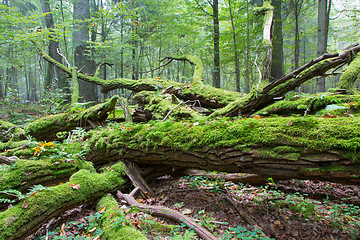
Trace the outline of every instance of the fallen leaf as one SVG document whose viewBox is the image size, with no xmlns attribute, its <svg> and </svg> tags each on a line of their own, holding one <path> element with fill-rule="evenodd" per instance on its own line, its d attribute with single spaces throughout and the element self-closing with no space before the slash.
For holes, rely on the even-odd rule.
<svg viewBox="0 0 360 240">
<path fill-rule="evenodd" d="M 25 200 L 21 207 L 22 208 L 27 208 L 28 206 L 28 202 Z"/>
<path fill-rule="evenodd" d="M 98 236 L 93 239 L 94 240 L 100 240 L 101 239 L 101 235 Z"/>
<path fill-rule="evenodd" d="M 68 185 L 74 189 L 78 190 L 80 187 L 80 185 L 78 184 L 70 184 L 71 185 Z"/>
<path fill-rule="evenodd" d="M 60 229 L 60 234 L 61 236 L 66 235 L 65 227 L 65 223 L 63 223 Z"/>
<path fill-rule="evenodd" d="M 106 207 L 104 205 L 99 211 L 99 213 L 103 213 L 106 209 Z"/>
<path fill-rule="evenodd" d="M 260 119 L 260 115 L 255 115 L 254 118 L 255 119 L 257 120 Z"/>
<path fill-rule="evenodd" d="M 92 228 L 92 229 L 87 232 L 89 233 L 93 233 L 96 229 L 96 227 Z"/>
<path fill-rule="evenodd" d="M 114 216 L 114 213 L 113 213 L 108 217 L 111 218 Z"/>
</svg>

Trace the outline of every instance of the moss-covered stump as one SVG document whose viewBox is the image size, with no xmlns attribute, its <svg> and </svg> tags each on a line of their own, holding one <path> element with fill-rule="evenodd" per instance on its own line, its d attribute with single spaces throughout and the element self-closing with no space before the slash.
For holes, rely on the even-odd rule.
<svg viewBox="0 0 360 240">
<path fill-rule="evenodd" d="M 100 197 L 108 192 L 114 191 L 121 186 L 124 182 L 122 178 L 124 171 L 124 165 L 120 163 L 113 166 L 107 171 L 102 174 L 91 173 L 83 169 L 72 175 L 69 182 L 64 184 L 52 187 L 48 190 L 41 191 L 25 200 L 24 200 L 17 205 L 5 211 L 0 213 L 0 239 L 12 240 L 13 239 L 22 239 L 33 232 L 45 222 L 64 211 L 84 203 Z"/>
<path fill-rule="evenodd" d="M 136 162 L 140 164 L 161 165 L 169 165 L 227 172 L 243 172 L 259 174 L 267 177 L 282 178 L 316 179 L 353 184 L 360 184 L 360 123 L 358 118 L 337 118 L 333 119 L 309 117 L 304 118 L 300 117 L 249 119 L 219 119 L 211 121 L 206 119 L 190 122 L 152 122 L 145 124 L 138 124 L 114 125 L 107 129 L 90 131 L 89 136 L 92 152 L 86 158 L 96 164 L 101 164 L 122 159 Z"/>
<path fill-rule="evenodd" d="M 110 195 L 104 195 L 100 200 L 97 206 L 97 211 L 101 211 L 104 207 L 105 209 L 100 219 L 101 228 L 104 232 L 102 236 L 106 239 L 111 240 L 143 240 L 147 239 L 141 232 L 129 226 L 122 226 L 115 227 L 113 223 L 120 222 L 120 219 L 124 217 L 123 211 L 120 211 L 117 201 Z"/>
<path fill-rule="evenodd" d="M 34 137 L 40 141 L 52 141 L 58 139 L 56 134 L 60 132 L 65 132 L 73 130 L 77 127 L 81 127 L 88 128 L 103 125 L 110 112 L 114 110 L 118 97 L 119 96 L 113 96 L 110 100 L 104 103 L 96 105 L 85 110 L 80 111 L 78 110 L 73 110 L 65 113 L 54 115 L 48 116 L 37 120 L 25 126 L 25 133 Z"/>
</svg>

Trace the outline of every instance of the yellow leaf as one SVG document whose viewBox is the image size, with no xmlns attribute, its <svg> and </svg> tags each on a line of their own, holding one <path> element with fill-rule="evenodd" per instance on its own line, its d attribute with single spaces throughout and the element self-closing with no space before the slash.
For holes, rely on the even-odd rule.
<svg viewBox="0 0 360 240">
<path fill-rule="evenodd" d="M 255 119 L 257 120 L 260 119 L 260 115 L 255 115 L 254 118 Z"/>
<path fill-rule="evenodd" d="M 106 209 L 106 207 L 104 205 L 99 211 L 99 213 L 103 213 Z"/>
</svg>

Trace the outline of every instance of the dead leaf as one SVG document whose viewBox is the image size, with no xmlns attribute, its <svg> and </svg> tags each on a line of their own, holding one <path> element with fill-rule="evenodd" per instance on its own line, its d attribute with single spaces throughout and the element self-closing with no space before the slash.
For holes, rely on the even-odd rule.
<svg viewBox="0 0 360 240">
<path fill-rule="evenodd" d="M 288 127 L 293 125 L 293 121 L 291 119 L 287 124 Z"/>
<path fill-rule="evenodd" d="M 254 118 L 255 119 L 257 120 L 260 119 L 260 115 L 255 115 Z"/>
<path fill-rule="evenodd" d="M 92 229 L 87 232 L 89 233 L 93 233 L 96 229 L 96 227 L 92 228 Z"/>
<path fill-rule="evenodd" d="M 28 202 L 25 200 L 21 207 L 22 208 L 27 208 L 28 206 Z"/>
<path fill-rule="evenodd" d="M 114 213 L 113 213 L 108 217 L 111 218 L 114 216 Z"/>
<path fill-rule="evenodd" d="M 103 213 L 106 209 L 106 207 L 104 205 L 99 211 L 99 213 Z"/>
<path fill-rule="evenodd" d="M 69 184 L 69 186 L 76 190 L 78 190 L 80 187 L 80 185 L 78 184 Z"/>
<path fill-rule="evenodd" d="M 94 240 L 100 240 L 101 239 L 101 235 L 98 236 L 93 239 Z"/>
<path fill-rule="evenodd" d="M 60 234 L 61 236 L 66 235 L 65 226 L 66 226 L 65 223 L 63 223 L 60 229 Z"/>
</svg>

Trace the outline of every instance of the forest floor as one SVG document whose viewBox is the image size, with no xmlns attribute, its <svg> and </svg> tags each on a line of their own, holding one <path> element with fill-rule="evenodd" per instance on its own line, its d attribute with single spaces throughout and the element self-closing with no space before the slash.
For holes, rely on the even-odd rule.
<svg viewBox="0 0 360 240">
<path fill-rule="evenodd" d="M 138 197 L 138 201 L 145 204 L 160 204 L 177 210 L 188 216 L 195 218 L 202 225 L 221 239 L 357 239 L 360 235 L 360 189 L 356 186 L 349 186 L 327 182 L 300 180 L 281 181 L 274 183 L 270 178 L 268 184 L 260 186 L 255 186 L 226 182 L 220 179 L 212 180 L 197 176 L 189 176 L 176 179 L 171 177 L 159 178 L 150 184 L 156 194 L 157 198 L 147 198 L 143 195 Z M 101 239 L 101 231 L 97 223 L 97 216 L 94 203 L 81 206 L 66 212 L 51 223 L 47 223 L 35 234 L 27 239 L 45 239 L 47 232 L 49 239 Z M 127 210 L 126 221 L 144 232 L 149 239 L 198 239 L 194 232 L 181 226 L 176 226 L 164 219 L 155 218 L 147 215 L 137 210 Z M 159 227 L 159 223 L 170 224 L 168 228 Z M 121 207 L 126 209 L 126 203 L 120 203 Z"/>
</svg>

